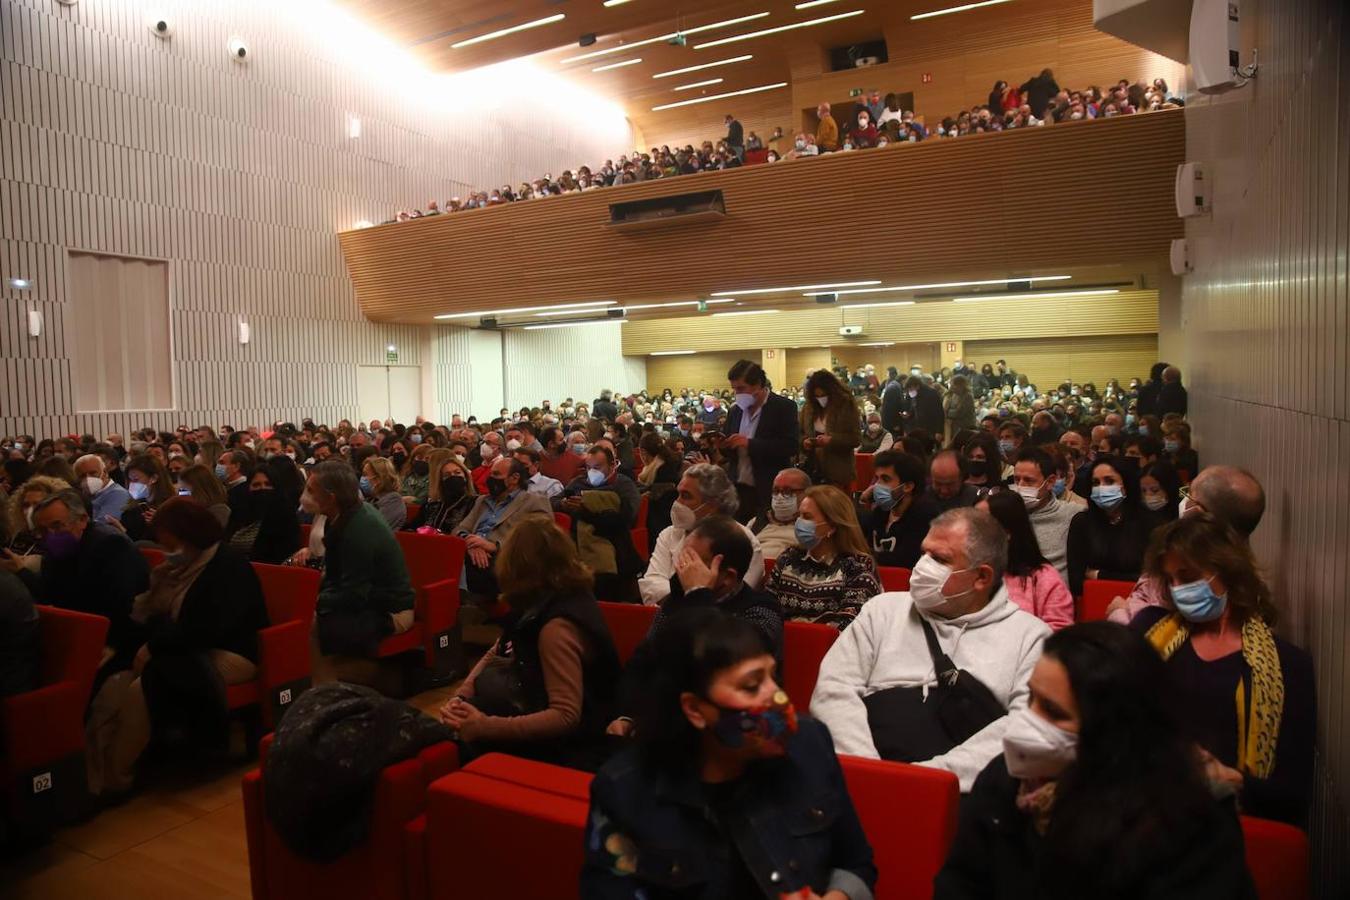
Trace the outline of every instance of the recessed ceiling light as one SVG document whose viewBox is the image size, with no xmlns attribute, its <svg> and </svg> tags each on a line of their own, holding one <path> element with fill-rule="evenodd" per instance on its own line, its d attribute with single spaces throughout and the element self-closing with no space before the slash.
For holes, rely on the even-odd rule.
<svg viewBox="0 0 1350 900">
<path fill-rule="evenodd" d="M 9 287 L 18 290 L 26 290 L 32 287 L 32 283 L 30 279 L 19 277 L 11 277 L 6 280 Z"/>
<path fill-rule="evenodd" d="M 983 280 L 905 285 L 850 290 L 809 292 L 802 295 L 812 297 L 824 294 L 850 295 L 887 292 L 986 286 L 1011 284 L 1017 282 L 1057 281 L 1071 279 L 1069 275 L 1056 275 L 1054 276 L 1038 276 L 1019 278 L 1006 278 Z"/>
<path fill-rule="evenodd" d="M 698 351 L 688 350 L 673 350 L 671 351 L 656 351 L 649 354 L 651 356 L 666 356 L 693 355 Z"/>
<path fill-rule="evenodd" d="M 614 319 L 604 319 L 590 320 L 582 322 L 571 322 L 525 325 L 522 330 L 542 330 L 605 324 L 616 323 L 626 323 L 628 319 L 616 318 Z"/>
<path fill-rule="evenodd" d="M 652 107 L 652 111 L 658 111 L 738 96 L 771 90 L 786 87 L 788 82 L 780 82 L 739 90 L 660 105 Z"/>
<path fill-rule="evenodd" d="M 724 79 L 719 77 L 703 81 L 677 86 L 672 89 L 675 91 L 680 91 L 722 83 Z"/>
<path fill-rule="evenodd" d="M 656 79 L 702 70 L 709 68 L 754 59 L 753 55 L 748 54 L 708 63 L 696 65 L 654 74 L 651 78 Z"/>
<path fill-rule="evenodd" d="M 717 292 L 713 292 L 711 296 L 716 297 L 746 294 L 757 294 L 780 293 L 818 289 L 842 288 L 880 284 L 880 280 L 866 280 L 843 283 L 827 283 L 755 289 L 746 289 Z"/>
<path fill-rule="evenodd" d="M 627 60 L 608 64 L 593 68 L 591 72 L 601 72 L 637 64 L 642 62 L 642 58 L 635 58 Z"/>
<path fill-rule="evenodd" d="M 1024 299 L 1046 299 L 1090 296 L 1111 295 L 1120 293 L 1118 289 L 1098 289 L 1092 290 L 1032 293 L 1005 293 L 985 295 L 972 295 L 952 298 L 954 302 L 972 302 L 992 300 L 1009 299 L 1019 300 Z"/>
<path fill-rule="evenodd" d="M 837 308 L 844 309 L 854 309 L 879 308 L 905 306 L 915 305 L 915 301 L 909 300 L 905 301 L 892 301 L 872 303 L 850 304 L 842 304 Z"/>
<path fill-rule="evenodd" d="M 756 38 L 791 30 L 823 24 L 864 14 L 865 10 L 860 9 L 844 13 L 833 15 L 763 30 L 729 37 L 694 45 L 695 50 Z"/>
<path fill-rule="evenodd" d="M 582 61 L 613 53 L 623 52 L 638 47 L 670 40 L 706 31 L 767 17 L 771 14 L 766 11 L 686 29 L 661 35 L 651 38 L 619 45 L 613 47 L 563 59 L 559 62 L 565 64 Z"/>
<path fill-rule="evenodd" d="M 610 300 L 579 303 L 512 308 L 439 315 L 433 317 L 437 320 L 441 320 L 501 315 L 505 315 L 543 310 L 575 309 L 591 307 L 601 307 L 615 305 L 617 301 Z"/>
<path fill-rule="evenodd" d="M 737 316 L 760 315 L 775 313 L 780 311 L 777 309 L 757 309 L 753 310 L 733 311 L 714 313 L 712 317 L 726 317 Z"/>
<path fill-rule="evenodd" d="M 612 7 L 626 4 L 632 0 L 604 0 L 602 5 L 605 7 Z"/>
<path fill-rule="evenodd" d="M 565 14 L 559 13 L 554 15 L 502 29 L 451 44 L 452 50 L 498 38 L 511 34 L 564 20 L 566 18 Z"/>
<path fill-rule="evenodd" d="M 1010 0 L 981 0 L 981 2 L 975 2 L 913 15 L 909 16 L 911 20 L 920 20 L 969 10 L 977 8 L 990 6 L 1010 2 Z"/>
<path fill-rule="evenodd" d="M 821 6 L 838 1 L 839 0 L 807 0 L 807 2 L 797 3 L 794 8 L 799 10 Z M 863 347 L 867 345 L 859 345 Z"/>
</svg>

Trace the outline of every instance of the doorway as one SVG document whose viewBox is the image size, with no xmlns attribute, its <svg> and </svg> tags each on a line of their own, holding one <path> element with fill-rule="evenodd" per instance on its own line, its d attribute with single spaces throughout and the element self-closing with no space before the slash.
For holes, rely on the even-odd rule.
<svg viewBox="0 0 1350 900">
<path fill-rule="evenodd" d="M 364 421 L 392 419 L 398 423 L 411 424 L 419 413 L 421 393 L 421 370 L 419 366 L 357 366 L 357 385 L 359 417 Z"/>
</svg>

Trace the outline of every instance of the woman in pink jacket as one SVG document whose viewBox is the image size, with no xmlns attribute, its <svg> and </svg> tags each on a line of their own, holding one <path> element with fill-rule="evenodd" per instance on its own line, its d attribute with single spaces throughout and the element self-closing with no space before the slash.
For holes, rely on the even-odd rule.
<svg viewBox="0 0 1350 900">
<path fill-rule="evenodd" d="M 1000 491 L 989 495 L 977 505 L 989 511 L 1000 523 L 1009 536 L 1008 563 L 1004 576 L 1004 583 L 1011 599 L 1021 608 L 1039 618 L 1056 631 L 1074 623 L 1074 602 L 1069 590 L 1053 565 L 1043 557 L 1022 498 L 1016 492 Z"/>
</svg>

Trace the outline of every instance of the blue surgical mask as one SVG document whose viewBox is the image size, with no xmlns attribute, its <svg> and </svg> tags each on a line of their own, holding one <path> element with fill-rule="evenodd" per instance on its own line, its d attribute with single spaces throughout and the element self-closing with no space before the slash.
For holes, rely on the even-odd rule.
<svg viewBox="0 0 1350 900">
<path fill-rule="evenodd" d="M 1119 485 L 1101 485 L 1091 488 L 1091 500 L 1101 508 L 1107 510 L 1113 510 L 1123 502 L 1125 498 L 1123 487 Z"/>
<path fill-rule="evenodd" d="M 1178 452 L 1180 448 L 1179 441 L 1170 439 L 1164 441 L 1164 451 L 1169 454 L 1174 454 Z"/>
<path fill-rule="evenodd" d="M 1057 498 L 1062 498 L 1067 489 L 1067 483 L 1062 479 L 1058 479 L 1052 487 L 1052 493 Z"/>
<path fill-rule="evenodd" d="M 577 443 L 570 445 L 571 452 L 579 456 L 585 456 L 587 451 L 585 445 L 581 443 Z"/>
<path fill-rule="evenodd" d="M 1173 603 L 1182 617 L 1191 622 L 1202 623 L 1214 621 L 1222 616 L 1227 606 L 1227 595 L 1216 595 L 1207 578 L 1198 581 L 1172 586 L 1170 590 Z"/>
<path fill-rule="evenodd" d="M 1138 429 L 1138 433 L 1142 436 L 1149 436 L 1149 429 L 1147 423 L 1141 423 Z M 1127 423 L 1133 418 L 1131 417 L 1127 417 Z"/>
<path fill-rule="evenodd" d="M 217 463 L 214 469 L 215 476 L 223 482 L 226 480 L 227 475 L 225 465 Z"/>
<path fill-rule="evenodd" d="M 151 493 L 151 489 L 150 485 L 142 482 L 131 482 L 128 486 L 128 491 L 132 499 L 138 501 L 143 501 L 149 498 Z"/>
<path fill-rule="evenodd" d="M 998 443 L 1001 453 L 1006 457 L 1010 456 L 1015 451 L 1016 447 L 1015 443 L 1011 440 L 1000 440 Z"/>
<path fill-rule="evenodd" d="M 807 549 L 811 549 L 819 543 L 820 538 L 817 534 L 816 522 L 798 518 L 794 525 L 794 534 L 798 543 Z"/>
<path fill-rule="evenodd" d="M 587 470 L 587 479 L 589 484 L 593 487 L 600 487 L 606 482 L 607 478 L 606 474 L 602 470 L 593 468 Z"/>
<path fill-rule="evenodd" d="M 895 506 L 899 499 L 889 487 L 882 484 L 878 483 L 873 486 L 873 504 L 875 508 L 889 511 Z"/>
<path fill-rule="evenodd" d="M 359 484 L 362 494 L 369 496 L 373 491 L 373 486 L 369 478 L 362 476 L 359 480 Z"/>
</svg>

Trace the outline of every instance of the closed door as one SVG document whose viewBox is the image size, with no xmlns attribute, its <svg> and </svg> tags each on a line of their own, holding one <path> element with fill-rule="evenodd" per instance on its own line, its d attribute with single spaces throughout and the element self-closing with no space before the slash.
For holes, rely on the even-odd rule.
<svg viewBox="0 0 1350 900">
<path fill-rule="evenodd" d="M 392 419 L 397 422 L 411 424 L 420 412 L 421 378 L 420 366 L 358 366 L 357 378 L 359 417 L 364 421 Z"/>
</svg>

